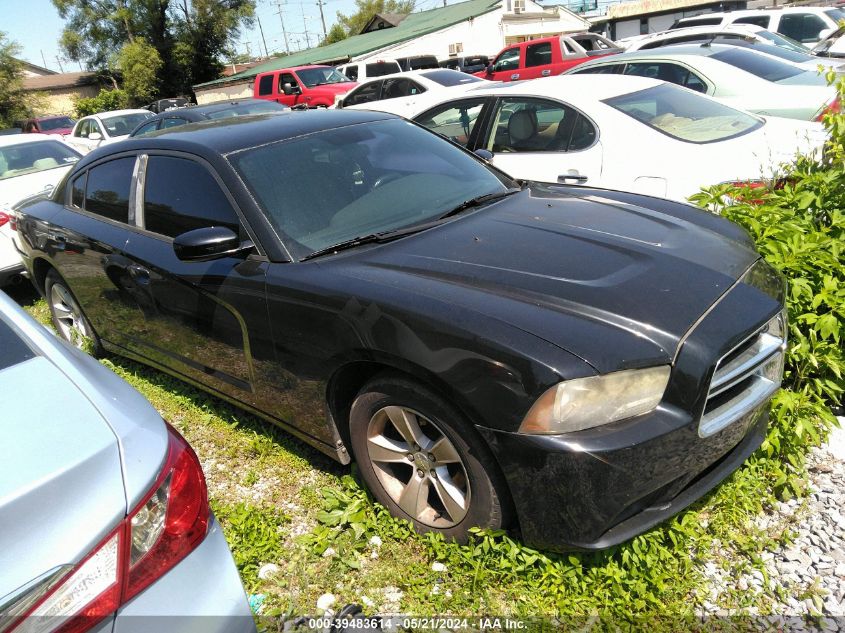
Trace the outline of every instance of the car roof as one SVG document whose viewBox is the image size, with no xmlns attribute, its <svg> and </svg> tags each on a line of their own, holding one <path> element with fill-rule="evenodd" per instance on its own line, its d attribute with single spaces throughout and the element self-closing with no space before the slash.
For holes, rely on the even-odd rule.
<svg viewBox="0 0 845 633">
<path fill-rule="evenodd" d="M 118 144 L 107 146 L 93 153 L 95 159 L 102 158 L 107 152 L 102 151 L 107 148 L 116 152 L 146 148 L 156 148 L 189 151 L 202 155 L 212 152 L 224 154 L 275 142 L 282 141 L 316 132 L 371 122 L 398 118 L 389 114 L 363 110 L 328 110 L 295 111 L 291 110 L 272 113 L 197 122 L 125 140 Z"/>
<path fill-rule="evenodd" d="M 50 141 L 55 142 L 61 142 L 55 135 L 51 135 L 36 133 L 29 133 L 25 134 L 0 135 L 0 147 L 30 143 Z"/>
<path fill-rule="evenodd" d="M 122 109 L 118 110 L 99 112 L 89 116 L 91 117 L 104 118 L 109 118 L 113 116 L 117 116 L 131 114 L 139 113 L 146 114 L 154 114 L 149 111 L 144 109 Z M 83 117 L 88 119 L 89 117 Z"/>
<path fill-rule="evenodd" d="M 589 74 L 556 76 L 518 82 L 499 83 L 473 90 L 473 96 L 514 94 L 566 99 L 575 95 L 586 96 L 597 101 L 642 90 L 663 84 L 659 80 L 628 75 Z"/>
<path fill-rule="evenodd" d="M 298 66 L 284 68 L 272 70 L 259 73 L 259 75 L 281 72 L 290 72 L 313 68 L 333 68 L 327 65 L 321 64 L 307 64 Z"/>
<path fill-rule="evenodd" d="M 667 30 L 645 36 L 637 42 L 649 42 L 663 38 L 671 38 L 686 35 L 706 34 L 710 33 L 753 34 L 762 31 L 767 31 L 764 27 L 758 25 L 748 24 L 737 24 L 734 23 L 725 25 L 698 25 Z"/>
<path fill-rule="evenodd" d="M 699 58 L 711 56 L 721 51 L 730 50 L 735 47 L 724 44 L 711 44 L 707 43 L 706 46 L 701 44 L 677 45 L 621 53 L 588 61 L 584 65 L 598 65 L 603 62 L 614 63 L 621 63 L 634 58 L 645 58 L 649 57 L 662 58 L 695 57 Z M 576 65 L 575 70 L 581 67 Z"/>
</svg>

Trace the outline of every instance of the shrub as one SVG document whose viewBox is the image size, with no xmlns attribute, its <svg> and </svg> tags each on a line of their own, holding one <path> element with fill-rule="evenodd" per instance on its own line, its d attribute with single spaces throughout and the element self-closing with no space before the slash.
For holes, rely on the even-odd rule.
<svg viewBox="0 0 845 633">
<path fill-rule="evenodd" d="M 80 98 L 75 101 L 75 113 L 78 118 L 101 112 L 126 108 L 128 105 L 128 98 L 126 92 L 120 89 L 115 89 L 111 90 L 102 90 L 97 96 L 89 98 Z"/>
</svg>

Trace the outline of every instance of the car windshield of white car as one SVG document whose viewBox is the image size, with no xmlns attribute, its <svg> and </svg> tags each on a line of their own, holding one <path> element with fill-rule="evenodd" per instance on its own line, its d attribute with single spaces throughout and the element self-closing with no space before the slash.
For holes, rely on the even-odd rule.
<svg viewBox="0 0 845 633">
<path fill-rule="evenodd" d="M 114 116 L 101 119 L 111 137 L 128 135 L 141 123 L 154 115 L 150 112 L 145 113 L 136 113 Z"/>
<path fill-rule="evenodd" d="M 486 195 L 507 192 L 515 183 L 485 167 L 482 162 L 433 133 L 406 121 L 395 119 L 330 129 L 229 154 L 228 158 L 242 177 L 290 251 L 300 259 L 327 248 L 360 237 L 419 226 L 435 221 L 464 202 Z"/>
<path fill-rule="evenodd" d="M 723 62 L 771 82 L 779 82 L 804 73 L 804 69 L 788 63 L 748 50 L 736 47 L 732 47 L 712 55 L 712 58 Z M 826 82 L 823 77 L 822 83 Z"/>
<path fill-rule="evenodd" d="M 427 72 L 420 73 L 420 75 L 443 86 L 450 86 L 461 85 L 470 83 L 485 82 L 483 79 L 457 71 L 444 69 L 442 70 L 434 70 Z"/>
<path fill-rule="evenodd" d="M 0 180 L 7 179 L 75 164 L 80 158 L 79 154 L 63 143 L 56 141 L 38 141 L 0 147 Z"/>
<path fill-rule="evenodd" d="M 763 125 L 763 121 L 751 115 L 731 108 L 687 90 L 670 84 L 664 84 L 659 86 L 603 100 L 607 105 L 666 135 L 679 140 L 694 143 L 707 143 L 725 140 L 747 134 Z"/>
</svg>

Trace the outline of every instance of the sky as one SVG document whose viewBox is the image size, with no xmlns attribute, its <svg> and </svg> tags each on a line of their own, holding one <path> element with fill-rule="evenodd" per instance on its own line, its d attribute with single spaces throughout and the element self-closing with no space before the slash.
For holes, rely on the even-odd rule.
<svg viewBox="0 0 845 633">
<path fill-rule="evenodd" d="M 31 63 L 58 71 L 71 72 L 82 70 L 78 64 L 63 58 L 58 44 L 64 23 L 50 0 L 0 0 L 0 30 L 22 47 L 22 58 Z M 270 53 L 284 51 L 285 45 L 278 9 L 280 4 L 288 37 L 288 46 L 291 51 L 307 48 L 308 44 L 315 45 L 323 32 L 317 0 L 257 0 L 257 19 L 251 29 L 242 31 L 237 46 L 238 53 L 264 54 L 264 42 Z M 322 0 L 327 30 L 335 23 L 337 10 L 350 15 L 355 9 L 354 0 Z M 417 10 L 434 8 L 441 5 L 442 0 L 417 0 Z M 259 27 L 259 20 L 264 33 L 263 41 Z"/>
</svg>

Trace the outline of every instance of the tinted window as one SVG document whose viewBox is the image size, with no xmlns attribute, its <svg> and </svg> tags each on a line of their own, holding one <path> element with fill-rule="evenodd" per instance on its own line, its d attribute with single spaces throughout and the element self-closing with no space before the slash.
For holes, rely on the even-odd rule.
<svg viewBox="0 0 845 633">
<path fill-rule="evenodd" d="M 582 65 L 577 67 L 577 69 L 570 74 L 618 74 L 622 72 L 623 66 L 622 64 L 609 64 L 605 65 Z"/>
<path fill-rule="evenodd" d="M 760 127 L 762 123 L 758 118 L 668 84 L 663 84 L 658 86 L 604 100 L 606 104 L 662 133 L 682 141 L 697 143 L 705 143 L 728 139 L 743 135 Z"/>
<path fill-rule="evenodd" d="M 825 22 L 819 17 L 813 14 L 790 13 L 782 15 L 778 27 L 778 32 L 799 42 L 810 42 L 818 40 L 819 32 L 827 26 Z"/>
<path fill-rule="evenodd" d="M 206 111 L 205 116 L 209 119 L 213 120 L 218 119 L 256 114 L 273 113 L 288 110 L 288 106 L 274 101 L 260 100 L 251 100 L 242 103 L 231 105 L 231 106 L 212 111 Z"/>
<path fill-rule="evenodd" d="M 261 77 L 259 81 L 258 92 L 259 96 L 271 95 L 273 90 L 273 75 L 266 75 Z"/>
<path fill-rule="evenodd" d="M 0 350 L 2 350 L 2 354 L 0 354 L 0 370 L 13 366 L 34 357 L 34 353 L 11 327 L 4 322 L 0 320 Z"/>
<path fill-rule="evenodd" d="M 486 148 L 493 152 L 522 152 L 567 151 L 577 112 L 571 108 L 560 103 L 539 99 L 517 98 L 501 99 L 494 121 L 493 133 Z"/>
<path fill-rule="evenodd" d="M 351 65 L 346 68 L 343 72 L 351 81 L 356 81 L 358 77 L 358 69 L 357 65 Z"/>
<path fill-rule="evenodd" d="M 294 93 L 299 93 L 301 90 L 297 81 L 293 74 L 289 73 L 283 73 L 279 77 L 278 93 L 284 93 L 284 87 L 286 83 L 293 89 Z"/>
<path fill-rule="evenodd" d="M 349 79 L 332 67 L 325 67 L 323 68 L 314 68 L 298 70 L 297 72 L 302 83 L 306 86 L 310 88 L 321 85 L 348 82 Z"/>
<path fill-rule="evenodd" d="M 367 77 L 377 77 L 402 71 L 397 62 L 377 62 L 377 63 L 366 64 L 366 73 Z"/>
<path fill-rule="evenodd" d="M 299 258 L 355 237 L 421 224 L 439 217 L 464 201 L 487 193 L 504 192 L 506 181 L 458 148 L 412 123 L 393 119 L 326 130 L 237 152 L 230 159 L 275 227 L 285 238 L 286 244 Z"/>
<path fill-rule="evenodd" d="M 225 226 L 238 233 L 240 224 L 237 215 L 215 179 L 202 165 L 186 159 L 158 156 L 150 156 L 147 167 L 144 197 L 144 227 L 148 230 L 170 237 L 174 237 L 190 230 L 213 226 Z"/>
<path fill-rule="evenodd" d="M 463 84 L 480 82 L 484 81 L 483 79 L 457 71 L 441 70 L 432 70 L 419 74 L 422 76 L 441 85 L 446 86 L 463 85 Z"/>
<path fill-rule="evenodd" d="M 135 157 L 127 157 L 110 161 L 99 165 L 89 170 L 85 202 L 85 210 L 113 220 L 126 223 L 128 219 L 128 207 L 131 179 L 135 161 Z"/>
<path fill-rule="evenodd" d="M 421 56 L 417 57 L 408 58 L 409 70 L 418 70 L 423 69 L 438 68 L 439 66 L 435 57 L 433 56 Z"/>
<path fill-rule="evenodd" d="M 685 20 L 678 24 L 673 25 L 671 28 L 682 28 L 696 26 L 716 25 L 722 22 L 722 17 L 713 17 L 711 18 L 701 18 Z"/>
<path fill-rule="evenodd" d="M 382 99 L 389 99 L 416 95 L 425 92 L 425 88 L 408 78 L 392 78 L 384 80 L 382 88 Z"/>
<path fill-rule="evenodd" d="M 504 71 L 517 69 L 519 66 L 520 52 L 518 48 L 512 48 L 501 53 L 494 64 L 493 71 Z"/>
<path fill-rule="evenodd" d="M 552 60 L 552 50 L 550 42 L 536 44 L 527 46 L 526 51 L 526 67 L 531 67 L 551 64 Z"/>
<path fill-rule="evenodd" d="M 157 130 L 159 122 L 157 120 L 146 124 L 142 126 L 133 133 L 135 137 L 150 133 Z"/>
<path fill-rule="evenodd" d="M 760 26 L 764 28 L 768 28 L 770 19 L 770 17 L 766 15 L 761 15 L 757 16 L 751 16 L 743 17 L 733 21 L 734 24 L 748 24 Z"/>
<path fill-rule="evenodd" d="M 803 69 L 779 60 L 737 47 L 731 47 L 730 49 L 718 52 L 711 57 L 767 80 L 774 82 L 798 75 L 804 71 Z"/>
<path fill-rule="evenodd" d="M 379 99 L 380 87 L 383 81 L 375 81 L 364 85 L 350 93 L 343 101 L 344 106 L 348 106 L 353 105 L 371 102 Z"/>
<path fill-rule="evenodd" d="M 163 119 L 161 123 L 161 129 L 165 129 L 184 125 L 189 122 L 181 118 L 172 117 Z"/>
<path fill-rule="evenodd" d="M 83 208 L 84 203 L 87 172 L 85 172 L 74 179 L 71 190 L 71 204 L 76 207 Z"/>
<path fill-rule="evenodd" d="M 706 92 L 706 85 L 702 79 L 685 67 L 675 64 L 663 62 L 637 62 L 635 63 L 630 63 L 626 66 L 624 74 L 652 78 L 687 87 L 700 92 Z"/>
<path fill-rule="evenodd" d="M 414 120 L 427 128 L 457 143 L 466 146 L 470 140 L 472 132 L 482 111 L 484 101 L 482 97 L 439 106 L 418 117 Z"/>
<path fill-rule="evenodd" d="M 145 120 L 153 116 L 152 112 L 145 112 L 143 113 L 136 113 L 114 116 L 101 119 L 111 137 L 127 135 Z"/>
</svg>

